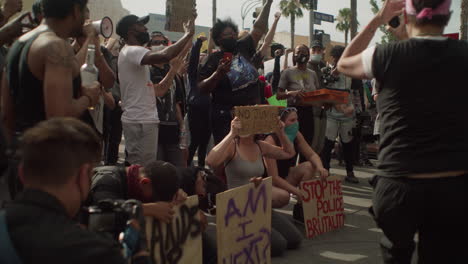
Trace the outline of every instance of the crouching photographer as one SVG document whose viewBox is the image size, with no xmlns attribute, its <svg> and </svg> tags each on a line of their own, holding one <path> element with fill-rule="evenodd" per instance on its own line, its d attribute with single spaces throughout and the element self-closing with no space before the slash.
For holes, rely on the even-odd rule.
<svg viewBox="0 0 468 264">
<path fill-rule="evenodd" d="M 25 132 L 20 147 L 22 158 L 18 174 L 24 185 L 24 191 L 17 196 L 15 200 L 5 206 L 5 210 L 0 211 L 0 263 L 46 263 L 50 264 L 75 263 L 99 264 L 106 263 L 128 263 L 130 259 L 135 263 L 148 263 L 148 253 L 143 251 L 137 251 L 127 258 L 123 256 L 130 251 L 123 248 L 128 247 L 138 249 L 139 226 L 134 221 L 130 221 L 130 227 L 122 239 L 124 246 L 112 239 L 107 238 L 89 230 L 74 220 L 82 207 L 82 203 L 88 196 L 91 185 L 91 178 L 93 169 L 100 159 L 101 147 L 99 138 L 90 127 L 78 120 L 71 118 L 56 118 L 42 122 Z"/>
<path fill-rule="evenodd" d="M 208 177 L 203 174 L 198 172 L 205 171 L 193 168 L 177 168 L 167 162 L 159 161 L 154 161 L 149 163 L 144 167 L 137 165 L 133 165 L 129 167 L 110 166 L 96 167 L 94 173 L 90 196 L 90 203 L 96 205 L 102 210 L 102 205 L 107 203 L 109 207 L 116 208 L 108 204 L 117 199 L 135 199 L 142 202 L 141 206 L 142 210 L 141 215 L 152 217 L 163 223 L 169 223 L 173 220 L 174 212 L 173 207 L 186 201 L 187 195 L 182 188 L 192 195 L 198 195 L 201 197 L 200 202 L 200 207 L 207 210 L 213 206 L 213 200 L 208 198 L 206 189 L 207 183 L 210 190 L 215 190 L 214 194 L 226 189 L 222 186 L 218 186 L 218 182 L 212 179 L 216 176 Z M 216 254 L 216 240 L 203 232 L 202 238 L 203 242 L 203 263 L 217 263 Z M 115 232 L 114 220 L 111 220 L 107 226 L 101 226 L 100 230 L 108 229 L 107 231 L 115 236 L 119 232 Z M 207 224 L 205 217 L 200 210 L 201 224 L 201 229 L 204 230 Z M 139 223 L 145 231 L 143 219 L 138 215 Z M 110 218 L 115 219 L 115 214 Z M 128 203 L 133 200 L 129 200 L 124 203 Z"/>
</svg>

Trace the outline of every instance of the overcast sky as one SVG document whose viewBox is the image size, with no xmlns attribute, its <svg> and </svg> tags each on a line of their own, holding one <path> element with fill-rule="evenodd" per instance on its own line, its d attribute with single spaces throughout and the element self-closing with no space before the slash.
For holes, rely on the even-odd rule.
<svg viewBox="0 0 468 264">
<path fill-rule="evenodd" d="M 162 0 L 121 0 L 124 7 L 134 14 L 139 15 L 144 15 L 150 13 L 165 14 L 165 5 L 166 1 Z M 253 1 L 251 0 L 217 0 L 218 10 L 217 18 L 223 18 L 230 17 L 238 23 L 240 28 L 242 24 L 241 13 L 241 5 L 246 1 Z M 198 17 L 196 21 L 197 25 L 211 26 L 212 22 L 212 0 L 197 0 Z M 350 0 L 318 0 L 318 12 L 329 14 L 336 16 L 340 8 L 350 7 Z M 452 18 L 449 25 L 446 29 L 446 33 L 455 33 L 459 32 L 460 26 L 460 10 L 461 0 L 452 0 Z M 358 4 L 358 20 L 363 27 L 374 17 L 370 7 L 369 0 L 357 0 Z M 331 40 L 344 42 L 344 33 L 336 31 L 334 23 L 322 22 L 321 26 L 316 25 L 316 29 L 321 29 L 331 35 Z M 296 20 L 296 34 L 303 35 L 308 35 L 309 25 L 308 21 L 309 16 L 306 10 L 303 18 Z M 282 18 L 278 27 L 278 32 L 285 31 L 290 32 L 290 27 L 289 18 Z M 272 14 L 279 10 L 279 4 L 280 0 L 274 0 L 272 8 Z M 245 20 L 246 27 L 250 27 L 253 20 L 251 13 Z M 380 41 L 380 33 L 375 38 L 373 42 Z M 272 17 L 269 22 L 272 23 Z"/>
</svg>

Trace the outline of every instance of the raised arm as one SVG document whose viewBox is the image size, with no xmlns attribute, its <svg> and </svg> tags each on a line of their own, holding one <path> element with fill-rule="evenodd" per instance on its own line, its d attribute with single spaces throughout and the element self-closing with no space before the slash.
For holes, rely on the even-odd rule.
<svg viewBox="0 0 468 264">
<path fill-rule="evenodd" d="M 96 48 L 96 55 L 95 64 L 99 71 L 99 80 L 104 88 L 106 89 L 104 90 L 109 90 L 113 87 L 116 80 L 116 75 L 108 64 L 100 48 L 101 47 L 99 41 L 100 40 L 96 38 L 95 42 Z"/>
<path fill-rule="evenodd" d="M 208 47 L 207 54 L 208 56 L 212 54 L 214 49 L 215 49 L 215 45 L 214 40 L 212 36 L 212 31 L 210 28 L 210 34 L 208 40 Z"/>
<path fill-rule="evenodd" d="M 289 66 L 288 62 L 289 54 L 294 52 L 295 51 L 291 48 L 287 49 L 285 52 L 285 56 L 283 64 L 283 69 L 281 70 L 285 70 L 288 69 L 288 64 Z"/>
<path fill-rule="evenodd" d="M 192 87 L 197 84 L 198 80 L 198 68 L 200 57 L 200 50 L 202 45 L 205 40 L 206 42 L 206 37 L 199 37 L 193 45 L 192 49 L 191 50 L 188 69 L 188 73 L 189 81 Z"/>
<path fill-rule="evenodd" d="M 364 68 L 364 64 L 362 60 L 362 53 L 368 46 L 375 34 L 377 30 L 381 25 L 389 22 L 392 18 L 401 14 L 405 4 L 405 0 L 386 0 L 383 6 L 379 12 L 369 23 L 353 40 L 346 48 L 338 64 L 338 71 L 350 77 L 358 79 L 365 79 L 371 77 L 366 75 L 366 69 Z"/>
<path fill-rule="evenodd" d="M 217 145 L 211 150 L 206 159 L 207 165 L 214 169 L 215 169 L 234 156 L 235 146 L 235 138 L 237 137 L 240 126 L 240 120 L 236 117 L 231 123 L 231 130 L 227 136 Z"/>
<path fill-rule="evenodd" d="M 150 52 L 146 54 L 143 58 L 141 62 L 142 65 L 146 65 L 161 64 L 167 63 L 180 54 L 186 47 L 189 42 L 190 44 L 195 32 L 195 27 L 194 23 L 196 22 L 192 19 L 187 22 L 184 26 L 185 33 L 183 37 L 173 45 L 170 46 L 161 51 L 155 52 Z"/>
<path fill-rule="evenodd" d="M 77 61 L 80 66 L 86 63 L 87 53 L 89 44 L 95 44 L 96 54 L 100 45 L 96 45 L 96 39 L 98 39 L 97 32 L 92 24 L 92 21 L 88 20 L 85 24 L 83 28 L 83 33 L 85 37 L 85 40 L 80 47 L 77 40 L 73 42 L 72 46 L 75 51 L 78 50 L 76 53 L 75 57 Z M 96 65 L 96 61 L 95 59 L 95 63 Z"/>
<path fill-rule="evenodd" d="M 275 15 L 275 19 L 272 26 L 271 27 L 266 36 L 264 42 L 261 47 L 260 50 L 261 55 L 262 57 L 266 57 L 268 54 L 269 48 L 271 45 L 273 41 L 276 31 L 277 26 L 279 21 L 281 17 L 281 13 L 279 12 L 278 11 Z"/>
<path fill-rule="evenodd" d="M 253 26 L 253 30 L 250 34 L 253 40 L 254 47 L 257 47 L 258 44 L 261 39 L 266 32 L 268 27 L 268 20 L 272 3 L 273 3 L 273 0 L 267 0 L 258 18 Z"/>
<path fill-rule="evenodd" d="M 278 90 L 279 83 L 281 75 L 280 64 L 281 54 L 281 50 L 279 49 L 275 51 L 275 53 L 274 66 L 272 80 L 272 88 L 273 94 L 277 94 Z"/>
<path fill-rule="evenodd" d="M 289 140 L 286 135 L 284 131 L 284 123 L 278 119 L 278 128 L 276 133 L 280 141 L 281 147 L 274 145 L 268 143 L 264 141 L 258 141 L 258 143 L 264 156 L 270 158 L 280 160 L 292 158 L 296 153 L 293 144 Z"/>
<path fill-rule="evenodd" d="M 158 98 L 164 96 L 171 87 L 173 83 L 175 77 L 184 61 L 181 55 L 176 57 L 170 63 L 170 69 L 168 73 L 166 75 L 160 82 L 153 85 L 155 94 Z"/>
</svg>

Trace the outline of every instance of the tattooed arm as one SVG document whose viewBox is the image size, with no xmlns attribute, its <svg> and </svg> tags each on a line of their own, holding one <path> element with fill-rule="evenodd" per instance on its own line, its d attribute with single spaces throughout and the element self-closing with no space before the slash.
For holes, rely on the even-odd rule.
<svg viewBox="0 0 468 264">
<path fill-rule="evenodd" d="M 44 98 L 46 117 L 49 118 L 60 116 L 65 116 L 78 117 L 90 106 L 97 104 L 97 100 L 99 96 L 99 85 L 97 84 L 90 87 L 83 87 L 82 92 L 82 96 L 77 99 L 73 99 L 73 71 L 74 67 L 78 67 L 73 50 L 69 44 L 64 40 L 57 38 L 52 38 L 44 49 Z"/>
</svg>

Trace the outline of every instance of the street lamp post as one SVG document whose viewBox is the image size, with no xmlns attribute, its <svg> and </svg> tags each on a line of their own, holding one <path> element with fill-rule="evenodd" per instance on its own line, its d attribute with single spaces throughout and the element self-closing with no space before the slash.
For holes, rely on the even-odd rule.
<svg viewBox="0 0 468 264">
<path fill-rule="evenodd" d="M 255 8 L 259 6 L 262 2 L 262 0 L 247 0 L 245 1 L 244 1 L 241 7 L 242 29 L 243 28 L 244 30 L 245 26 L 245 19 L 250 12 Z"/>
</svg>

